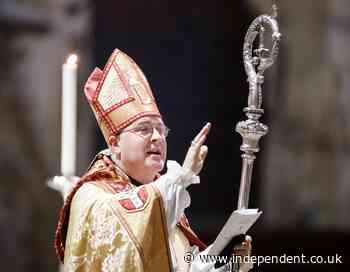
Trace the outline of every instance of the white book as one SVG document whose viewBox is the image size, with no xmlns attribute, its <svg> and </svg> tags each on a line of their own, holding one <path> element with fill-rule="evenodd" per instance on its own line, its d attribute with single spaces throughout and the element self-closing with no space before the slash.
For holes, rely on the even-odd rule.
<svg viewBox="0 0 350 272">
<path fill-rule="evenodd" d="M 261 215 L 263 211 L 258 211 L 258 209 L 238 209 L 240 210 L 235 210 L 227 221 L 217 237 L 214 242 L 207 255 L 219 255 L 220 253 L 226 246 L 231 240 L 234 237 L 241 234 L 246 234 L 246 233 Z"/>
</svg>

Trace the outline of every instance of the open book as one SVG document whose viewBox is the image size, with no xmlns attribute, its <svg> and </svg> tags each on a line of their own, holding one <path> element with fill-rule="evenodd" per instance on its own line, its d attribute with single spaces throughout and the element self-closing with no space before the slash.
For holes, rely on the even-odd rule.
<svg viewBox="0 0 350 272">
<path fill-rule="evenodd" d="M 231 240 L 234 237 L 241 234 L 245 234 L 256 221 L 262 213 L 262 211 L 258 211 L 258 209 L 241 209 L 239 210 L 235 210 L 227 221 L 217 237 L 214 242 L 207 255 L 219 255 L 220 253 L 226 246 Z"/>
</svg>

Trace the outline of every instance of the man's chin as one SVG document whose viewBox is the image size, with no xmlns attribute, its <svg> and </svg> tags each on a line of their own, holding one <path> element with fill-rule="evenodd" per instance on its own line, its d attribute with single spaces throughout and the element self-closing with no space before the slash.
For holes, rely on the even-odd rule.
<svg viewBox="0 0 350 272">
<path fill-rule="evenodd" d="M 148 158 L 147 162 L 147 166 L 152 168 L 152 169 L 158 173 L 159 172 L 164 168 L 164 160 L 155 160 L 151 158 Z"/>
</svg>

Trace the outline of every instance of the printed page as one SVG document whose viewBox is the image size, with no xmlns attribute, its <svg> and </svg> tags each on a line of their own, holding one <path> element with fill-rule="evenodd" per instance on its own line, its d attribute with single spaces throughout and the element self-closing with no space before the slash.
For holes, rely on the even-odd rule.
<svg viewBox="0 0 350 272">
<path fill-rule="evenodd" d="M 258 211 L 258 209 L 241 209 L 233 212 L 215 240 L 213 244 L 208 253 L 208 255 L 219 255 L 220 253 L 231 240 L 235 236 L 242 234 L 245 234 L 256 221 L 262 213 L 262 211 Z"/>
</svg>

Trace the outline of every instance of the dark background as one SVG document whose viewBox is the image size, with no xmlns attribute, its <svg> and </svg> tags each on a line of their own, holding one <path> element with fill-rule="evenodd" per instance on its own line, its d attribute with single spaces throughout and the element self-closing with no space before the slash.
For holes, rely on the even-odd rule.
<svg viewBox="0 0 350 272">
<path fill-rule="evenodd" d="M 190 188 L 192 201 L 191 206 L 186 212 L 192 226 L 204 240 L 209 243 L 213 241 L 232 211 L 236 207 L 241 169 L 240 146 L 241 138 L 234 130 L 237 121 L 246 119 L 242 111 L 248 96 L 248 86 L 242 62 L 242 49 L 244 36 L 249 25 L 257 14 L 252 14 L 243 1 L 219 1 L 214 2 L 192 1 L 139 1 L 132 3 L 117 3 L 113 1 L 96 2 L 96 24 L 95 28 L 96 46 L 95 54 L 96 63 L 99 67 L 103 66 L 112 50 L 116 47 L 126 52 L 135 59 L 146 75 L 155 94 L 161 112 L 166 123 L 172 129 L 168 141 L 168 158 L 181 162 L 192 138 L 208 120 L 213 124 L 208 141 L 209 153 L 205 167 L 201 173 L 201 184 Z M 287 229 L 266 229 L 261 222 L 265 219 L 263 215 L 249 233 L 253 236 L 254 255 L 270 256 L 287 254 L 292 256 L 304 254 L 308 256 L 319 255 L 325 256 L 343 253 L 343 262 L 349 256 L 344 251 L 350 239 L 348 234 L 343 233 L 291 226 Z M 345 265 L 265 264 L 253 271 L 335 271 L 339 269 L 346 270 Z M 258 154 L 253 175 L 253 182 L 250 203 L 250 207 L 259 207 L 259 194 L 261 182 L 259 158 Z M 282 52 L 279 59 L 280 65 L 279 76 L 283 77 L 283 56 L 287 52 Z M 105 145 L 103 137 L 97 132 L 97 141 L 100 147 Z M 269 124 L 269 109 L 265 107 L 264 123 Z M 264 139 L 262 139 L 260 154 L 264 152 Z M 269 82 L 263 87 L 268 88 Z"/>
<path fill-rule="evenodd" d="M 248 0 L 244 1 L 183 1 L 47 0 L 1 0 L 0 5 L 0 113 L 1 120 L 0 146 L 0 251 L 1 271 L 58 271 L 59 267 L 53 248 L 53 239 L 62 198 L 58 192 L 47 187 L 46 182 L 51 176 L 60 175 L 61 126 L 61 69 L 67 55 L 75 51 L 79 57 L 77 176 L 84 173 L 95 153 L 106 146 L 82 91 L 84 83 L 95 65 L 102 68 L 114 48 L 119 48 L 135 60 L 148 78 L 166 124 L 172 129 L 168 138 L 168 158 L 181 163 L 192 139 L 207 121 L 212 122 L 212 129 L 207 141 L 209 154 L 201 174 L 201 184 L 189 187 L 193 203 L 186 211 L 193 229 L 210 245 L 236 206 L 241 170 L 241 138 L 234 130 L 237 122 L 246 119 L 242 111 L 247 102 L 248 88 L 242 62 L 242 51 L 244 36 L 253 18 L 263 13 L 270 13 L 271 1 Z M 270 131 L 260 142 L 261 149 L 254 164 L 250 208 L 262 208 L 264 213 L 249 232 L 253 239 L 253 254 L 263 256 L 302 256 L 342 256 L 343 265 L 279 264 L 263 264 L 252 271 L 347 271 L 349 264 L 350 221 L 348 215 L 350 187 L 348 182 L 350 157 L 350 139 L 349 82 L 350 60 L 347 47 L 350 43 L 350 5 L 348 0 L 277 1 L 280 8 L 279 21 L 283 38 L 277 63 L 265 73 L 262 122 L 269 126 Z"/>
<path fill-rule="evenodd" d="M 195 1 L 191 2 L 179 1 L 172 3 L 161 1 L 141 2 L 124 4 L 108 1 L 101 4 L 96 3 L 96 25 L 95 29 L 96 45 L 96 65 L 102 68 L 113 49 L 117 47 L 135 59 L 146 75 L 154 92 L 161 112 L 166 123 L 171 130 L 168 140 L 168 157 L 181 163 L 192 139 L 206 122 L 210 121 L 213 126 L 207 143 L 210 151 L 206 166 L 201 175 L 203 180 L 202 185 L 193 189 L 193 203 L 190 211 L 216 214 L 212 211 L 219 211 L 223 214 L 233 208 L 238 188 L 240 175 L 240 135 L 234 132 L 235 123 L 246 118 L 242 111 L 247 102 L 248 87 L 242 63 L 242 43 L 245 33 L 245 29 L 253 18 L 249 14 L 244 4 L 231 3 L 227 1 L 219 1 L 211 5 Z M 103 137 L 97 132 L 99 145 L 102 149 L 105 145 Z M 254 196 L 251 204 L 256 205 Z M 258 169 L 254 172 L 258 178 Z M 259 184 L 258 179 L 255 185 Z"/>
</svg>

